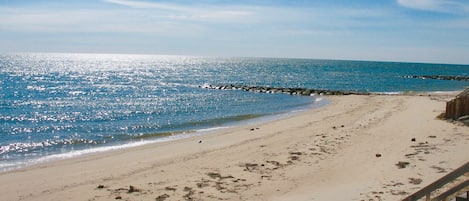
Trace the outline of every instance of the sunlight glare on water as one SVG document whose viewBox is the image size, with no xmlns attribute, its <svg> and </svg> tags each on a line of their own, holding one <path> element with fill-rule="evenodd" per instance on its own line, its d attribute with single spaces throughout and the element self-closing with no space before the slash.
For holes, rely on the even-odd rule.
<svg viewBox="0 0 469 201">
<path fill-rule="evenodd" d="M 392 93 L 406 91 L 446 91 L 463 89 L 468 83 L 453 81 L 410 79 L 402 77 L 409 75 L 467 75 L 469 67 L 462 65 L 423 64 L 297 59 L 238 58 L 181 56 L 105 54 L 77 54 L 29 53 L 27 54 L 0 54 L 0 75 L 1 79 L 0 98 L 0 169 L 6 169 L 19 161 L 28 161 L 57 154 L 65 154 L 73 151 L 92 150 L 99 148 L 164 138 L 180 133 L 201 130 L 210 130 L 226 126 L 227 123 L 287 112 L 321 103 L 322 98 L 291 96 L 283 94 L 271 94 L 249 93 L 238 90 L 211 90 L 199 87 L 203 85 L 223 85 L 227 84 L 281 87 L 300 87 L 320 89 L 384 92 Z"/>
</svg>

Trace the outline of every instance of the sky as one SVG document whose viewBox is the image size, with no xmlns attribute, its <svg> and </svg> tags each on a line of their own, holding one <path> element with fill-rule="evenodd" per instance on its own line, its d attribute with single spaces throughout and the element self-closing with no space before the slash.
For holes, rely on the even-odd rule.
<svg viewBox="0 0 469 201">
<path fill-rule="evenodd" d="M 0 52 L 56 52 L 79 53 L 115 53 L 214 56 L 302 58 L 325 59 L 391 61 L 469 64 L 469 0 L 269 0 L 239 0 L 235 1 L 215 0 L 76 0 L 0 0 Z"/>
</svg>

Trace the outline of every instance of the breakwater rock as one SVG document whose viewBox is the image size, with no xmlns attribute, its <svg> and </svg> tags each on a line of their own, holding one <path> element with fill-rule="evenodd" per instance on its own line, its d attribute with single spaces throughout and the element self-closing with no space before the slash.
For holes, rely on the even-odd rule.
<svg viewBox="0 0 469 201">
<path fill-rule="evenodd" d="M 333 90 L 311 89 L 303 88 L 287 88 L 273 87 L 255 86 L 233 85 L 227 85 L 215 86 L 209 85 L 199 86 L 199 87 L 208 89 L 227 90 L 240 90 L 252 92 L 263 93 L 283 93 L 293 95 L 305 96 L 320 95 L 371 95 L 367 92 L 345 91 Z"/>
<path fill-rule="evenodd" d="M 456 76 L 438 75 L 420 75 L 418 76 L 403 76 L 401 77 L 408 78 L 426 79 L 448 80 L 464 81 L 468 81 L 469 83 L 469 76 Z"/>
</svg>

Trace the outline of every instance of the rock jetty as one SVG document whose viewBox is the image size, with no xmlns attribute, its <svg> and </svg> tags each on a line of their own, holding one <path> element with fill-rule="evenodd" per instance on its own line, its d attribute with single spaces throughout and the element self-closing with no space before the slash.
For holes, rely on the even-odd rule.
<svg viewBox="0 0 469 201">
<path fill-rule="evenodd" d="M 456 76 L 438 75 L 417 75 L 419 76 L 413 75 L 415 76 L 403 76 L 401 77 L 408 78 L 426 79 L 449 80 L 464 81 L 468 81 L 469 83 L 469 76 Z"/>
<path fill-rule="evenodd" d="M 293 95 L 303 96 L 324 95 L 370 95 L 370 93 L 368 92 L 345 91 L 331 90 L 314 89 L 300 88 L 288 88 L 272 87 L 256 86 L 234 85 L 223 85 L 217 86 L 207 85 L 202 86 L 198 86 L 201 88 L 211 89 L 224 90 L 240 90 L 252 92 L 263 93 L 283 93 Z"/>
</svg>

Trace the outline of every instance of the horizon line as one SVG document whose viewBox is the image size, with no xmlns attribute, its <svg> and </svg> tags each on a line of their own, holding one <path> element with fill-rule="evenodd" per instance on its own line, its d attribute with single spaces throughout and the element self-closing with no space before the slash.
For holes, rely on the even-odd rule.
<svg viewBox="0 0 469 201">
<path fill-rule="evenodd" d="M 174 54 L 152 53 L 140 53 L 118 52 L 79 52 L 81 51 L 74 52 L 46 51 L 42 52 L 34 51 L 20 51 L 4 52 L 0 51 L 0 54 L 80 54 L 87 55 L 125 55 L 156 56 L 173 56 L 200 57 L 223 58 L 247 58 L 270 59 L 288 59 L 311 60 L 341 61 L 364 62 L 374 62 L 397 63 L 424 64 L 445 65 L 458 65 L 469 66 L 469 63 L 460 63 L 438 62 L 423 61 L 407 60 L 391 60 L 393 59 L 385 60 L 387 59 L 381 60 L 365 59 L 343 58 L 325 58 L 301 57 L 287 56 L 283 57 L 273 56 L 250 56 L 228 55 L 206 55 Z"/>
</svg>

